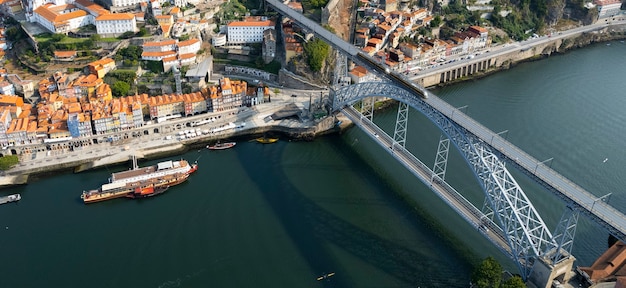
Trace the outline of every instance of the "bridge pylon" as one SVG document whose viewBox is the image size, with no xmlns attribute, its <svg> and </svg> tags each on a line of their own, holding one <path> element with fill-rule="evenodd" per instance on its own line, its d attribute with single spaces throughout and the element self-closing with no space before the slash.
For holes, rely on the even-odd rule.
<svg viewBox="0 0 626 288">
<path fill-rule="evenodd" d="M 536 288 L 551 288 L 555 279 L 561 283 L 566 283 L 576 274 L 573 270 L 573 265 L 576 259 L 572 255 L 561 249 L 562 256 L 561 261 L 557 263 L 553 263 L 551 255 L 546 255 L 543 257 L 537 257 L 534 262 L 532 272 L 528 278 L 528 282 L 532 283 Z"/>
<path fill-rule="evenodd" d="M 445 180 L 445 176 L 446 172 L 448 156 L 449 152 L 450 140 L 445 135 L 441 135 L 439 141 L 438 148 L 434 164 L 433 170 L 432 181 L 437 177 L 441 180 Z"/>
<path fill-rule="evenodd" d="M 396 123 L 394 131 L 394 140 L 395 144 L 405 147 L 408 116 L 408 104 L 399 101 Z M 393 149 L 394 144 L 391 148 Z"/>
</svg>

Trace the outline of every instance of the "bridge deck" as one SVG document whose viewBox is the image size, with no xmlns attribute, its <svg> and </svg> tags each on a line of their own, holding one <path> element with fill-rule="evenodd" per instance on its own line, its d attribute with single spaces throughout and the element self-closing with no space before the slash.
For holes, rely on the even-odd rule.
<svg viewBox="0 0 626 288">
<path fill-rule="evenodd" d="M 438 179 L 433 181 L 432 176 L 434 172 L 402 146 L 394 145 L 394 140 L 381 129 L 364 117 L 352 107 L 347 107 L 341 111 L 352 121 L 368 134 L 383 147 L 388 148 L 387 151 L 412 173 L 418 177 L 422 182 L 429 186 L 431 190 L 452 208 L 469 223 L 476 228 L 504 253 L 511 256 L 511 251 L 504 233 L 497 225 L 490 220 L 477 208 L 457 191 L 447 183 Z"/>
<path fill-rule="evenodd" d="M 469 133 L 479 137 L 486 144 L 492 147 L 517 165 L 523 172 L 571 205 L 580 210 L 594 221 L 606 228 L 609 232 L 623 241 L 626 241 L 626 215 L 600 200 L 596 197 L 581 187 L 575 184 L 534 158 L 480 124 L 434 95 L 423 101 L 465 129 Z M 352 45 L 277 0 L 266 0 L 276 11 L 292 19 L 304 28 L 313 32 L 319 37 L 343 53 L 354 59 L 360 50 Z M 577 33 L 596 30 L 601 25 L 590 25 L 575 29 Z M 374 72 L 377 67 L 365 67 Z M 391 77 L 387 77 L 391 82 L 396 81 Z"/>
</svg>

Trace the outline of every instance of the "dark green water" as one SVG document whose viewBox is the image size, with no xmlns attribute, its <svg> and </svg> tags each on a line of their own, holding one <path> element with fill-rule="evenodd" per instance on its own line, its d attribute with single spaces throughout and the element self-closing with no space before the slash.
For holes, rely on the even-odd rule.
<svg viewBox="0 0 626 288">
<path fill-rule="evenodd" d="M 341 135 L 330 136 L 311 142 L 281 142 L 269 145 L 241 141 L 235 149 L 223 151 L 192 151 L 180 156 L 191 161 L 199 157 L 200 170 L 186 182 L 155 198 L 142 200 L 120 199 L 84 206 L 78 197 L 82 190 L 96 187 L 106 181 L 110 173 L 127 168 L 123 166 L 77 174 L 68 173 L 39 179 L 25 186 L 2 191 L 2 194 L 23 193 L 19 204 L 0 206 L 0 246 L 3 250 L 0 266 L 0 287 L 427 287 L 467 287 L 472 261 L 492 254 L 512 269 L 512 264 L 458 216 L 357 129 L 352 129 Z M 520 65 L 514 69 L 474 82 L 457 85 L 436 92 L 455 106 L 469 105 L 467 113 L 494 131 L 509 130 L 508 139 L 539 159 L 555 158 L 552 167 L 598 196 L 613 192 L 610 203 L 624 212 L 626 205 L 623 171 L 626 161 L 624 129 L 626 45 L 615 41 L 611 46 L 599 45 L 537 62 Z M 426 163 L 432 165 L 440 133 L 420 115 L 412 112 L 407 146 Z M 607 233 L 582 220 L 578 230 L 574 253 L 582 264 L 589 264 L 604 248 Z M 478 206 L 482 205 L 482 194 L 470 171 L 456 153 L 452 153 L 446 179 Z M 564 205 L 519 175 L 519 181 L 551 229 L 556 225 Z M 380 125 L 392 129 L 395 110 L 374 116 Z M 328 281 L 317 281 L 316 277 L 331 272 L 337 273 Z"/>
</svg>

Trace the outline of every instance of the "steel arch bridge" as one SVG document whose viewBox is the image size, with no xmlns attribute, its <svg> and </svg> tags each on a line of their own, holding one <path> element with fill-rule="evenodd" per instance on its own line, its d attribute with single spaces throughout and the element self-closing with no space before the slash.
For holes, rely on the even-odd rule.
<svg viewBox="0 0 626 288">
<path fill-rule="evenodd" d="M 409 106 L 420 112 L 433 122 L 448 138 L 440 142 L 433 177 L 444 178 L 448 150 L 442 151 L 441 147 L 447 147 L 444 142 L 449 139 L 459 151 L 472 170 L 486 196 L 484 209 L 485 216 L 494 220 L 502 230 L 511 250 L 511 255 L 525 280 L 531 275 L 534 262 L 539 258 L 547 259 L 554 264 L 570 257 L 574 231 L 578 213 L 566 213 L 558 226 L 554 237 L 521 188 L 508 171 L 491 146 L 459 125 L 455 121 L 434 108 L 419 97 L 389 82 L 368 82 L 344 87 L 331 92 L 332 110 L 338 111 L 361 100 L 363 117 L 372 120 L 373 97 L 383 96 L 399 101 L 400 105 L 392 144 L 405 147 L 407 120 Z M 445 154 L 442 160 L 441 154 Z"/>
</svg>

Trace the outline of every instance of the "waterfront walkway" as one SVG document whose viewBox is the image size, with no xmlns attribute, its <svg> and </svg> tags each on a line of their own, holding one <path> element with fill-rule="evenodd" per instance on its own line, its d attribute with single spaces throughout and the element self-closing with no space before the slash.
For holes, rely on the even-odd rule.
<svg viewBox="0 0 626 288">
<path fill-rule="evenodd" d="M 191 146 L 203 145 L 209 142 L 225 138 L 253 134 L 257 131 L 268 130 L 274 127 L 278 127 L 282 130 L 298 130 L 315 129 L 318 123 L 305 117 L 301 119 L 290 118 L 277 121 L 268 119 L 268 116 L 288 106 L 295 104 L 301 108 L 303 114 L 308 114 L 309 96 L 295 90 L 285 89 L 277 96 L 272 96 L 272 102 L 215 113 L 208 113 L 166 121 L 162 123 L 153 123 L 134 129 L 117 133 L 112 133 L 107 137 L 118 136 L 119 141 L 94 143 L 93 139 L 102 139 L 102 135 L 87 137 L 78 140 L 82 143 L 89 143 L 83 146 L 72 147 L 72 151 L 66 150 L 59 150 L 27 153 L 20 156 L 20 164 L 6 172 L 6 176 L 0 177 L 0 186 L 14 184 L 11 176 L 38 173 L 65 168 L 73 163 L 84 163 L 91 162 L 94 168 L 110 164 L 121 163 L 128 160 L 133 155 L 142 158 L 157 154 L 173 153 L 184 150 Z M 181 140 L 179 136 L 179 132 L 190 129 L 211 130 L 231 123 L 245 123 L 245 126 L 222 131 L 204 134 Z M 208 117 L 216 117 L 215 121 L 207 124 L 189 128 L 187 124 Z M 31 144 L 32 151 L 42 151 L 35 146 L 46 146 L 46 144 Z M 121 135 L 133 133 L 133 137 L 122 139 Z M 148 135 L 137 132 L 150 131 Z M 290 97 L 298 92 L 299 97 Z"/>
</svg>

